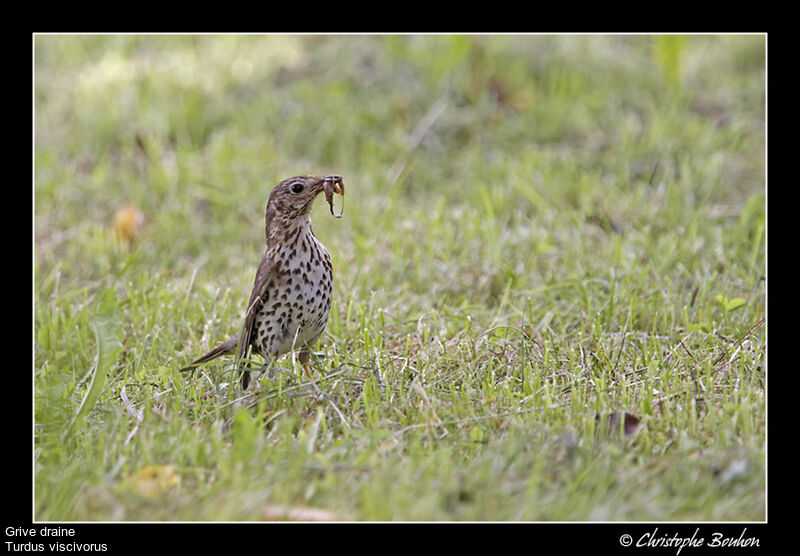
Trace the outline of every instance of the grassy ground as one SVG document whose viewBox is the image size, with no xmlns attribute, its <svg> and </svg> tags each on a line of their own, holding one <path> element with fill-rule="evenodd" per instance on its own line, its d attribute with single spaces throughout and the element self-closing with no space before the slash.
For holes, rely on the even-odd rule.
<svg viewBox="0 0 800 556">
<path fill-rule="evenodd" d="M 762 520 L 765 516 L 765 46 L 763 37 L 443 36 L 229 36 L 44 36 L 35 37 L 35 278 L 34 291 L 35 513 L 38 520 Z M 332 254 L 336 276 L 332 313 L 309 379 L 285 356 L 252 404 L 240 403 L 224 360 L 190 376 L 176 369 L 238 330 L 263 244 L 263 209 L 268 192 L 278 180 L 298 173 L 343 174 L 346 184 L 345 217 L 334 221 L 322 200 L 313 208 L 314 229 Z M 641 418 L 642 430 L 628 438 L 595 433 L 596 416 L 624 411 Z"/>
</svg>

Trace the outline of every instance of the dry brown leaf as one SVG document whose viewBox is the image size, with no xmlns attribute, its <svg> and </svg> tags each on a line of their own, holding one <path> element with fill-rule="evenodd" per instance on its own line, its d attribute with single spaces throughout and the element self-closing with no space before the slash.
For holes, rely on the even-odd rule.
<svg viewBox="0 0 800 556">
<path fill-rule="evenodd" d="M 640 419 L 634 415 L 627 412 L 614 412 L 603 416 L 599 415 L 595 415 L 596 427 L 595 431 L 604 432 L 609 435 L 618 434 L 621 426 L 623 430 L 625 438 L 628 438 L 639 432 L 643 427 Z"/>
<path fill-rule="evenodd" d="M 117 234 L 124 240 L 130 243 L 138 234 L 144 221 L 144 214 L 135 205 L 127 204 L 115 212 L 114 221 L 114 228 Z"/>
<path fill-rule="evenodd" d="M 168 464 L 166 465 L 149 465 L 141 469 L 125 481 L 125 485 L 131 488 L 137 492 L 147 497 L 152 498 L 164 493 L 178 484 L 180 479 L 174 464 Z"/>
<path fill-rule="evenodd" d="M 320 508 L 304 507 L 293 507 L 274 504 L 263 506 L 261 513 L 261 519 L 265 521 L 336 521 L 342 519 L 331 512 Z"/>
</svg>

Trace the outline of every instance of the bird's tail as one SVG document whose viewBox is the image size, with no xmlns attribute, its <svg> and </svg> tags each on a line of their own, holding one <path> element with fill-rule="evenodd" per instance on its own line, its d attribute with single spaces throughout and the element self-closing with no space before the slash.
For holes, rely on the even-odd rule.
<svg viewBox="0 0 800 556">
<path fill-rule="evenodd" d="M 198 365 L 212 360 L 224 354 L 231 353 L 236 350 L 239 340 L 239 335 L 236 335 L 195 360 L 189 365 L 179 370 L 180 373 L 194 369 Z"/>
</svg>

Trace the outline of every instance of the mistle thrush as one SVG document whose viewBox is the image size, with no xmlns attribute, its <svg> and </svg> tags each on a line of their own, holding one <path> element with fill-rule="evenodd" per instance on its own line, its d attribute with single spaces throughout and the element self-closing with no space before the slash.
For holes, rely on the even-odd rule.
<svg viewBox="0 0 800 556">
<path fill-rule="evenodd" d="M 246 356 L 248 349 L 252 347 L 252 353 L 261 355 L 268 362 L 290 351 L 298 350 L 298 359 L 308 371 L 309 349 L 324 331 L 330 310 L 333 285 L 333 271 L 329 253 L 313 232 L 309 213 L 313 201 L 320 192 L 324 191 L 333 215 L 333 193 L 344 194 L 342 176 L 331 175 L 326 177 L 298 176 L 282 180 L 270 193 L 266 207 L 266 248 L 258 268 L 241 332 L 192 362 L 184 371 L 224 354 L 235 352 L 237 365 Z M 250 382 L 250 373 L 241 368 L 241 387 L 246 390 Z"/>
</svg>

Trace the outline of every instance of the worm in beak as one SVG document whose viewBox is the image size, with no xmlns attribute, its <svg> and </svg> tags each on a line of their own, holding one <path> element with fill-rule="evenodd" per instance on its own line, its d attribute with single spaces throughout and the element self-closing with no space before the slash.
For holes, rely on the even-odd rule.
<svg viewBox="0 0 800 556">
<path fill-rule="evenodd" d="M 344 196 L 344 185 L 342 176 L 334 175 L 323 177 L 322 184 L 326 199 L 329 205 L 331 213 L 335 218 L 341 218 L 344 210 L 343 203 L 339 214 L 335 214 L 333 204 L 333 199 L 335 192 L 343 196 Z"/>
</svg>

